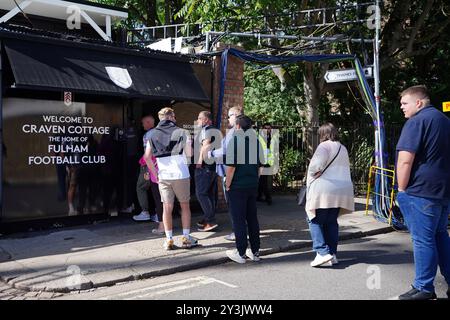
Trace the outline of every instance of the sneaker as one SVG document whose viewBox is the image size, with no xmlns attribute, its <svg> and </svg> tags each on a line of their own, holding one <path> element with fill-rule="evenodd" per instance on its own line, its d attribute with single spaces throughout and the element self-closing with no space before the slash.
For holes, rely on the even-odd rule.
<svg viewBox="0 0 450 320">
<path fill-rule="evenodd" d="M 76 210 L 72 209 L 70 211 L 69 209 L 68 215 L 70 216 L 74 216 L 78 215 L 78 212 Z"/>
<path fill-rule="evenodd" d="M 166 251 L 174 250 L 174 243 L 173 239 L 166 239 L 163 246 Z"/>
<path fill-rule="evenodd" d="M 197 226 L 198 228 L 202 228 L 203 230 L 205 223 L 206 225 L 206 221 L 204 220 L 200 220 L 202 221 L 197 222 Z"/>
<path fill-rule="evenodd" d="M 315 259 L 309 264 L 313 267 L 317 267 L 325 264 L 333 259 L 333 256 L 329 254 L 327 254 L 323 256 L 317 253 Z"/>
<path fill-rule="evenodd" d="M 246 256 L 251 260 L 256 262 L 261 260 L 259 256 L 259 251 L 255 253 L 253 253 L 251 249 L 247 249 L 246 252 Z"/>
<path fill-rule="evenodd" d="M 412 286 L 412 289 L 398 297 L 399 300 L 433 300 L 438 298 L 434 292 L 430 292 L 420 291 Z"/>
<path fill-rule="evenodd" d="M 236 234 L 232 233 L 224 237 L 224 239 L 230 241 L 234 241 L 236 240 L 235 235 Z"/>
<path fill-rule="evenodd" d="M 165 234 L 165 230 L 160 230 L 157 228 L 153 229 L 152 230 L 152 234 L 161 235 Z"/>
<path fill-rule="evenodd" d="M 154 215 L 150 215 L 150 220 L 153 222 L 159 223 L 160 222 L 158 218 L 158 215 L 156 214 L 152 214 Z"/>
<path fill-rule="evenodd" d="M 150 220 L 150 215 L 147 211 L 143 211 L 138 215 L 133 216 L 133 220 L 138 221 L 146 221 Z"/>
<path fill-rule="evenodd" d="M 134 204 L 133 204 L 127 208 L 124 208 L 119 211 L 122 213 L 129 213 L 127 214 L 133 213 L 134 209 Z"/>
<path fill-rule="evenodd" d="M 241 256 L 238 251 L 239 250 L 236 249 L 232 250 L 228 250 L 226 251 L 226 255 L 232 260 L 240 264 L 244 264 L 246 261 L 245 256 Z"/>
<path fill-rule="evenodd" d="M 119 214 L 117 210 L 114 210 L 112 211 L 108 214 L 112 217 L 117 217 Z"/>
<path fill-rule="evenodd" d="M 214 224 L 205 223 L 207 224 L 204 224 L 203 228 L 198 228 L 198 232 L 199 231 L 205 232 L 212 231 L 218 227 L 218 224 L 212 223 Z"/>
<path fill-rule="evenodd" d="M 193 247 L 199 246 L 198 245 L 198 240 L 192 237 L 193 236 L 189 236 L 187 237 L 183 236 L 182 239 L 182 248 L 189 249 Z"/>
<path fill-rule="evenodd" d="M 332 266 L 338 264 L 339 262 L 335 254 L 333 254 L 333 259 L 326 263 L 327 266 Z"/>
</svg>

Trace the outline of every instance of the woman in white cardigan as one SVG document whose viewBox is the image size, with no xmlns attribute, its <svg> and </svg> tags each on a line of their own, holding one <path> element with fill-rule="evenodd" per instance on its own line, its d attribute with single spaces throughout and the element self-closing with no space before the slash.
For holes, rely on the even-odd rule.
<svg viewBox="0 0 450 320">
<path fill-rule="evenodd" d="M 337 219 L 339 214 L 353 212 L 354 210 L 354 200 L 353 185 L 351 180 L 349 159 L 347 149 L 339 142 L 339 138 L 337 130 L 332 123 L 326 123 L 320 127 L 318 131 L 320 143 L 315 152 L 308 167 L 307 178 L 307 183 L 308 189 L 305 208 L 307 214 L 310 231 L 313 242 L 313 249 L 317 253 L 315 259 L 311 262 L 311 266 L 316 267 L 324 265 L 331 265 L 339 263 L 336 257 L 338 241 L 338 224 Z"/>
</svg>

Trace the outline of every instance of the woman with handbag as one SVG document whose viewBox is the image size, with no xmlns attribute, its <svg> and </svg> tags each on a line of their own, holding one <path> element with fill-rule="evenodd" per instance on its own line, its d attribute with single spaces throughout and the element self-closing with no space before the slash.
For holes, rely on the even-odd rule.
<svg viewBox="0 0 450 320">
<path fill-rule="evenodd" d="M 353 185 L 351 180 L 349 158 L 347 150 L 339 141 L 338 131 L 332 123 L 326 123 L 320 127 L 318 131 L 320 143 L 315 152 L 308 167 L 307 176 L 307 192 L 305 209 L 313 243 L 313 249 L 316 253 L 315 259 L 311 263 L 311 267 L 316 267 L 326 265 L 330 266 L 339 263 L 336 256 L 338 243 L 338 225 L 337 218 L 340 213 L 349 213 L 354 211 L 354 200 Z"/>
</svg>

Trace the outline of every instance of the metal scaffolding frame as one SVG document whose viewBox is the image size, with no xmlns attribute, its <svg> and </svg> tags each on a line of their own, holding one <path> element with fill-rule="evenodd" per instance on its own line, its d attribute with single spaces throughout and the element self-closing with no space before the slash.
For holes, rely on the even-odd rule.
<svg viewBox="0 0 450 320">
<path fill-rule="evenodd" d="M 256 21 L 263 21 L 264 28 L 257 30 L 251 30 L 257 34 L 276 34 L 282 37 L 279 33 L 286 32 L 286 29 L 269 27 L 268 19 L 289 19 L 289 31 L 308 29 L 338 25 L 362 24 L 368 22 L 364 19 L 346 19 L 345 13 L 353 8 L 357 13 L 370 6 L 376 3 L 372 2 L 359 3 L 335 7 L 322 8 L 302 10 L 291 12 L 285 12 L 241 19 L 230 19 L 199 23 L 170 24 L 166 25 L 147 27 L 140 27 L 129 30 L 128 42 L 134 42 L 134 38 L 137 34 L 149 41 L 156 41 L 170 37 L 182 37 L 186 39 L 192 39 L 205 36 L 209 32 L 217 32 L 242 33 L 239 27 L 243 21 L 253 20 Z M 302 17 L 302 23 L 297 24 L 298 17 Z M 313 21 L 313 19 L 320 19 L 320 22 Z M 235 30 L 232 25 L 238 25 Z M 135 42 L 142 42 L 141 39 Z"/>
</svg>

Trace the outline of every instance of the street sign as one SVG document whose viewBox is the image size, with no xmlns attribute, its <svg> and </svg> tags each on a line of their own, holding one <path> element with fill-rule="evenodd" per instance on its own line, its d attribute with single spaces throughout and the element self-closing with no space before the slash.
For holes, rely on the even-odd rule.
<svg viewBox="0 0 450 320">
<path fill-rule="evenodd" d="M 450 112 L 450 101 L 448 102 L 443 102 L 443 111 L 446 112 Z"/>
<path fill-rule="evenodd" d="M 357 78 L 356 70 L 354 69 L 341 69 L 339 70 L 331 70 L 327 71 L 324 77 L 327 83 L 332 83 L 339 82 L 356 80 Z M 363 68 L 366 78 L 373 78 L 373 67 L 371 66 Z"/>
</svg>

